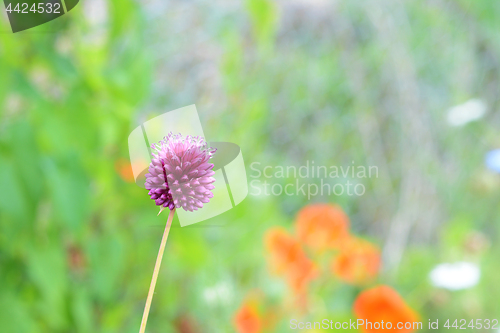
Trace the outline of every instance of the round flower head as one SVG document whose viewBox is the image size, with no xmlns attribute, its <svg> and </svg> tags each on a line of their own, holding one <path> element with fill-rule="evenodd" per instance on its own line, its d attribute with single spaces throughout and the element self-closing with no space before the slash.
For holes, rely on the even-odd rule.
<svg viewBox="0 0 500 333">
<path fill-rule="evenodd" d="M 171 210 L 182 207 L 186 211 L 198 210 L 214 196 L 211 191 L 215 186 L 211 183 L 215 182 L 213 169 L 214 165 L 208 162 L 217 149 L 209 148 L 203 137 L 197 137 L 188 136 L 184 137 L 180 134 L 173 135 L 171 131 L 163 140 L 151 146 L 153 150 L 151 163 L 149 167 L 149 173 L 145 175 L 146 179 L 145 186 L 149 191 L 150 196 L 158 206 L 167 207 Z"/>
</svg>

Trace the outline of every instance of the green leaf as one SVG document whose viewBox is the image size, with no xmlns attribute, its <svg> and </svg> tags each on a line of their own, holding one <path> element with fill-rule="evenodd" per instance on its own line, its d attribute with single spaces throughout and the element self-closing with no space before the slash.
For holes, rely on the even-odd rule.
<svg viewBox="0 0 500 333">
<path fill-rule="evenodd" d="M 27 253 L 27 267 L 29 276 L 31 280 L 35 285 L 40 295 L 39 303 L 37 301 L 38 309 L 42 318 L 54 328 L 63 328 L 67 323 L 67 319 L 65 315 L 65 297 L 67 290 L 67 278 L 66 259 L 65 252 L 60 248 L 55 245 L 44 246 L 38 247 L 32 246 Z"/>
<path fill-rule="evenodd" d="M 267 0 L 248 0 L 247 5 L 252 21 L 255 38 L 260 45 L 265 47 L 270 45 L 273 42 L 276 31 L 278 18 L 276 5 L 274 2 Z"/>
<path fill-rule="evenodd" d="M 29 310 L 27 307 L 27 303 L 23 302 L 19 296 L 11 292 L 5 293 L 2 292 L 0 299 L 0 327 L 2 333 L 33 333 L 42 332 L 36 328 L 36 323 Z"/>
<path fill-rule="evenodd" d="M 86 176 L 78 164 L 74 155 L 65 161 L 56 164 L 56 161 L 46 158 L 43 162 L 44 170 L 47 177 L 48 186 L 50 190 L 54 205 L 54 209 L 61 222 L 72 232 L 77 233 L 82 230 L 82 226 L 87 217 L 89 206 L 89 184 L 86 180 Z"/>
<path fill-rule="evenodd" d="M 17 176 L 15 162 L 4 157 L 0 156 L 0 210 L 6 213 L 10 216 L 18 218 L 21 220 L 26 219 L 28 207 L 26 201 L 26 196 L 23 190 L 23 188 Z"/>
</svg>

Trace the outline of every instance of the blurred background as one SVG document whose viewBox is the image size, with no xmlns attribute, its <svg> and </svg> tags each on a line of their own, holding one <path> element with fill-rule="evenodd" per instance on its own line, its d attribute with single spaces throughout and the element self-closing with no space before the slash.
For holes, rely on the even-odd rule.
<svg viewBox="0 0 500 333">
<path fill-rule="evenodd" d="M 12 35 L 2 4 L 0 43 L 0 327 L 2 332 L 137 332 L 166 218 L 143 189 L 134 184 L 128 153 L 127 138 L 132 129 L 154 116 L 195 103 L 208 140 L 239 143 L 251 181 L 251 162 L 266 166 L 303 166 L 308 160 L 324 166 L 377 165 L 379 176 L 360 180 L 367 189 L 363 196 L 251 195 L 235 208 L 206 222 L 183 228 L 174 219 L 148 322 L 147 332 L 290 332 L 289 321 L 346 320 L 358 318 L 353 305 L 364 291 L 383 285 L 391 287 L 425 324 L 438 319 L 441 332 L 447 319 L 466 319 L 465 331 L 499 331 L 500 325 L 487 328 L 468 327 L 470 319 L 500 319 L 500 255 L 499 238 L 500 160 L 495 149 L 500 147 L 499 79 L 500 65 L 500 2 L 487 0 L 410 0 L 406 1 L 282 0 L 210 1 L 202 0 L 83 0 L 70 13 L 37 28 Z M 349 217 L 349 233 L 369 243 L 374 256 L 361 260 L 360 270 L 375 262 L 375 269 L 367 279 L 350 280 L 324 263 L 344 251 L 337 248 L 318 252 L 299 241 L 297 214 L 309 204 L 330 203 Z M 314 261 L 316 273 L 307 278 L 307 288 L 292 289 L 285 273 L 273 270 L 277 244 L 299 244 L 303 267 Z M 270 182 L 286 184 L 292 180 L 277 177 Z M 272 243 L 281 236 L 288 241 Z"/>
</svg>

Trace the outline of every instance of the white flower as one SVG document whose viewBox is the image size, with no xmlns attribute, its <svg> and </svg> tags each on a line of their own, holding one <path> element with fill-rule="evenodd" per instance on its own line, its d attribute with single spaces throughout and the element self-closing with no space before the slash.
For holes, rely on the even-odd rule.
<svg viewBox="0 0 500 333">
<path fill-rule="evenodd" d="M 477 264 L 466 262 L 458 262 L 454 263 L 445 263 L 437 265 L 429 274 L 432 283 L 435 287 L 439 287 L 451 290 L 457 290 L 470 288 L 474 286 L 479 282 L 480 276 L 480 269 Z"/>
<path fill-rule="evenodd" d="M 108 38 L 108 20 L 109 22 L 108 3 L 104 0 L 87 0 L 83 2 L 83 14 L 88 24 L 88 29 L 87 33 L 83 36 L 83 40 L 84 44 L 92 46 L 100 47 L 104 45 Z"/>
<path fill-rule="evenodd" d="M 472 121 L 477 120 L 481 118 L 486 114 L 487 110 L 487 106 L 482 100 L 478 99 L 472 99 L 464 103 L 453 107 L 448 110 L 447 117 L 447 121 L 450 126 L 462 126 Z"/>
<path fill-rule="evenodd" d="M 487 168 L 495 172 L 500 173 L 500 149 L 497 149 L 490 151 L 486 154 L 485 161 Z"/>
<path fill-rule="evenodd" d="M 216 303 L 223 304 L 227 304 L 231 301 L 233 294 L 232 289 L 227 283 L 221 282 L 212 287 L 206 288 L 203 291 L 203 296 L 205 300 L 208 304 L 212 304 Z"/>
<path fill-rule="evenodd" d="M 83 13 L 86 19 L 92 27 L 96 27 L 106 25 L 108 20 L 108 5 L 106 1 L 102 0 L 88 0 L 83 2 Z"/>
</svg>

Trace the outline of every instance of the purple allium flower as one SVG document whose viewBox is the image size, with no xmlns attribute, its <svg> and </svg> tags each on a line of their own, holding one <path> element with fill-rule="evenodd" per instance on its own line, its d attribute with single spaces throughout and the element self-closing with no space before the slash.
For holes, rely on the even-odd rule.
<svg viewBox="0 0 500 333">
<path fill-rule="evenodd" d="M 211 191 L 215 186 L 211 183 L 215 182 L 213 169 L 214 165 L 208 162 L 217 149 L 209 148 L 203 137 L 197 137 L 188 136 L 184 137 L 180 134 L 173 135 L 171 131 L 163 140 L 151 146 L 154 151 L 152 154 L 153 158 L 149 167 L 149 172 L 146 176 L 145 188 L 149 190 L 149 194 L 158 206 L 167 207 L 171 210 L 182 207 L 186 211 L 198 210 L 214 196 Z"/>
</svg>

